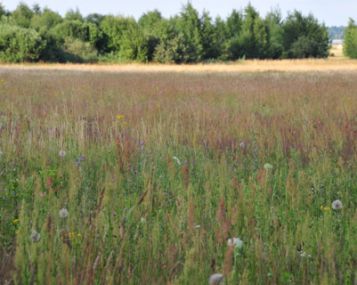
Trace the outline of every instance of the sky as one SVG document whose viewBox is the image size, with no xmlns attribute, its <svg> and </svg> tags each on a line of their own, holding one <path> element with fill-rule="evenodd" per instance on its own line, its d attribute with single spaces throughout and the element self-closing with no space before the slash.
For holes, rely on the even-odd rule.
<svg viewBox="0 0 357 285">
<path fill-rule="evenodd" d="M 212 17 L 218 16 L 225 17 L 234 9 L 238 10 L 245 7 L 250 2 L 263 16 L 273 8 L 280 8 L 284 17 L 290 11 L 296 9 L 306 14 L 311 13 L 322 22 L 329 26 L 333 26 L 346 25 L 350 17 L 357 20 L 357 0 L 260 0 L 192 0 L 190 1 L 197 10 L 201 12 L 205 9 L 210 12 Z M 67 10 L 78 8 L 82 14 L 87 15 L 91 13 L 111 14 L 118 15 L 140 17 L 142 14 L 151 10 L 158 9 L 163 15 L 167 17 L 178 13 L 187 1 L 182 0 L 101 0 L 21 0 L 31 6 L 36 3 L 43 7 L 48 7 L 64 15 Z M 16 0 L 0 0 L 0 2 L 9 10 L 14 10 L 20 1 Z"/>
</svg>

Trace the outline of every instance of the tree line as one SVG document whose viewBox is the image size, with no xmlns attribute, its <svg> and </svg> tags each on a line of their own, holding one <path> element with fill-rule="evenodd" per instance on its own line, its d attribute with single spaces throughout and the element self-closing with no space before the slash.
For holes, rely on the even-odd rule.
<svg viewBox="0 0 357 285">
<path fill-rule="evenodd" d="M 131 17 L 91 14 L 85 17 L 77 10 L 69 10 L 64 17 L 48 8 L 42 8 L 37 5 L 31 7 L 21 2 L 13 12 L 7 11 L 0 3 L 0 61 L 9 62 L 94 62 L 99 61 L 122 62 L 126 61 L 172 63 L 188 63 L 218 61 L 232 61 L 240 59 L 272 59 L 295 58 L 324 58 L 328 56 L 330 42 L 327 28 L 312 15 L 305 16 L 299 11 L 292 12 L 284 20 L 279 10 L 273 10 L 263 18 L 254 7 L 249 5 L 241 11 L 233 10 L 225 20 L 219 17 L 213 19 L 206 10 L 201 14 L 190 4 L 185 5 L 179 14 L 165 19 L 157 9 L 144 14 L 137 20 Z M 351 30 L 351 34 L 357 33 Z"/>
</svg>

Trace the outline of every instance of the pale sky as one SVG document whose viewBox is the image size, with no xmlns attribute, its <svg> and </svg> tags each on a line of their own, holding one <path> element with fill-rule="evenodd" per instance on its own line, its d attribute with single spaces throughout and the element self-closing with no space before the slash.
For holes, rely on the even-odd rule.
<svg viewBox="0 0 357 285">
<path fill-rule="evenodd" d="M 321 21 L 329 26 L 336 25 L 346 25 L 350 16 L 357 20 L 357 0 L 261 0 L 191 0 L 192 5 L 201 13 L 205 8 L 214 17 L 218 15 L 225 17 L 234 9 L 238 10 L 244 7 L 250 2 L 263 16 L 272 8 L 279 7 L 284 17 L 287 15 L 287 12 L 296 9 L 301 11 L 306 14 L 311 12 Z M 42 7 L 46 6 L 63 14 L 70 9 L 78 9 L 85 15 L 92 13 L 110 14 L 139 17 L 145 12 L 152 10 L 157 9 L 166 17 L 178 13 L 187 0 L 131 0 L 127 1 L 123 0 L 29 0 L 22 0 L 26 3 L 32 6 L 34 3 L 38 3 Z M 20 1 L 18 0 L 0 0 L 0 2 L 9 10 L 13 10 Z"/>
</svg>

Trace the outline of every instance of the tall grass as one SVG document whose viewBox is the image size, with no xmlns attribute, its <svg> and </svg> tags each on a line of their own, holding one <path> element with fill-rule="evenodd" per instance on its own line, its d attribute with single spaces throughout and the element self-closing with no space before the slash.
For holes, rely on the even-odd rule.
<svg viewBox="0 0 357 285">
<path fill-rule="evenodd" d="M 239 75 L 220 74 L 130 73 L 88 73 L 61 71 L 14 72 L 0 72 L 0 284 L 206 284 L 213 273 L 224 274 L 226 284 L 356 284 L 357 248 L 357 162 L 357 73 L 247 73 Z M 235 248 L 227 245 L 227 239 L 235 237 L 243 241 L 243 246 Z M 332 202 L 338 199 L 342 202 L 342 209 L 332 209 Z"/>
</svg>

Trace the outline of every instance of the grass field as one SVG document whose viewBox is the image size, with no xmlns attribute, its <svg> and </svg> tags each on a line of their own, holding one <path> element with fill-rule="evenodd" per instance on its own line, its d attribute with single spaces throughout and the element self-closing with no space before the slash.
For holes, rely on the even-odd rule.
<svg viewBox="0 0 357 285">
<path fill-rule="evenodd" d="M 291 65 L 283 72 L 277 72 L 285 62 L 244 70 L 217 69 L 206 72 L 193 72 L 195 67 L 177 67 L 189 72 L 146 72 L 126 69 L 102 72 L 103 67 L 45 67 L 37 69 L 32 66 L 0 67 L 0 284 L 208 284 L 209 277 L 215 273 L 223 274 L 227 284 L 356 284 L 357 252 L 357 63 L 349 60 L 330 63 L 331 68 L 323 68 L 325 61 L 305 61 L 304 68 Z M 255 73 L 245 71 L 265 71 Z"/>
</svg>

